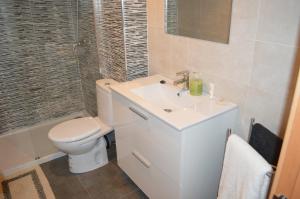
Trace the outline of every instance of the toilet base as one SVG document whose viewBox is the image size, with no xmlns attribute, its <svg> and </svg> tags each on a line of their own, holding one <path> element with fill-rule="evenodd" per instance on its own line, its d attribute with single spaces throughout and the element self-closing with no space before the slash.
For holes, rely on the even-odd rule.
<svg viewBox="0 0 300 199">
<path fill-rule="evenodd" d="M 106 146 L 106 143 L 104 137 L 100 137 L 97 142 L 97 143 L 93 148 L 93 149 L 86 153 L 78 155 L 68 155 L 69 159 L 69 168 L 70 172 L 75 173 L 82 173 L 90 171 L 101 167 L 107 164 L 108 162 Z"/>
</svg>

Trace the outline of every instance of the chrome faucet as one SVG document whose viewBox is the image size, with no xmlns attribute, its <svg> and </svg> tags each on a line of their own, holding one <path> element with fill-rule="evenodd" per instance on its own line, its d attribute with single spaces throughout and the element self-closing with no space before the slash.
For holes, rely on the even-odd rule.
<svg viewBox="0 0 300 199">
<path fill-rule="evenodd" d="M 185 71 L 181 71 L 176 73 L 176 76 L 183 76 L 183 78 L 181 79 L 175 80 L 173 83 L 174 85 L 183 84 L 183 89 L 181 90 L 188 90 L 189 88 L 189 74 L 190 72 L 186 70 Z"/>
</svg>

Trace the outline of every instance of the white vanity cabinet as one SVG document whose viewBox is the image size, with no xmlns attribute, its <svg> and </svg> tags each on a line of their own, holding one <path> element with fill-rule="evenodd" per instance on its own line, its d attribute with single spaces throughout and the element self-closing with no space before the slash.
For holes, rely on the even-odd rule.
<svg viewBox="0 0 300 199">
<path fill-rule="evenodd" d="M 174 199 L 178 198 L 187 199 L 216 199 L 221 172 L 226 139 L 226 135 L 227 129 L 233 128 L 237 109 L 233 109 L 206 120 L 180 131 L 172 127 L 129 100 L 125 97 L 113 91 L 113 105 L 115 124 L 115 130 L 117 149 L 117 155 L 118 163 L 121 168 L 142 190 L 145 194 L 151 198 L 164 199 Z"/>
</svg>

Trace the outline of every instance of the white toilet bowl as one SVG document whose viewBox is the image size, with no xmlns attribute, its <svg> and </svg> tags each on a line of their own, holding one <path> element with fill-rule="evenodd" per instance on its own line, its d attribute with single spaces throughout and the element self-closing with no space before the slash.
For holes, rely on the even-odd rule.
<svg viewBox="0 0 300 199">
<path fill-rule="evenodd" d="M 72 173 L 83 173 L 100 167 L 108 163 L 106 147 L 106 142 L 103 136 L 112 131 L 112 127 L 114 123 L 112 104 L 112 97 L 110 85 L 117 84 L 116 80 L 108 79 L 101 79 L 96 82 L 97 104 L 98 117 L 93 118 L 91 117 L 86 117 L 67 121 L 59 124 L 50 130 L 48 136 L 57 148 L 69 155 L 69 168 Z"/>
<path fill-rule="evenodd" d="M 86 117 L 83 118 L 75 119 L 64 122 L 58 125 L 51 129 L 48 135 L 49 139 L 53 142 L 56 147 L 67 154 L 68 154 L 69 158 L 69 168 L 72 173 L 81 173 L 96 169 L 108 163 L 107 153 L 106 148 L 106 142 L 103 136 L 108 133 L 112 131 L 112 128 L 105 124 L 98 118 Z"/>
</svg>

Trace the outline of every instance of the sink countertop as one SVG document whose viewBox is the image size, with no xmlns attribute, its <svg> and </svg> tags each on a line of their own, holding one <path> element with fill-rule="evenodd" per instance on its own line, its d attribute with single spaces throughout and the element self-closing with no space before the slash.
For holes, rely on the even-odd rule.
<svg viewBox="0 0 300 199">
<path fill-rule="evenodd" d="M 201 96 L 188 96 L 188 98 L 199 103 L 196 103 L 187 108 L 183 107 L 170 113 L 163 110 L 163 108 L 136 94 L 135 90 L 148 86 L 156 84 L 158 85 L 161 80 L 165 80 L 167 82 L 164 85 L 180 90 L 181 89 L 173 86 L 173 80 L 172 80 L 161 75 L 155 75 L 147 77 L 138 79 L 114 85 L 111 86 L 111 89 L 115 92 L 125 97 L 135 104 L 146 110 L 149 113 L 153 115 L 166 123 L 177 130 L 180 131 L 209 119 L 226 112 L 237 108 L 237 105 L 231 102 L 217 99 L 218 98 L 211 99 L 205 94 Z M 174 95 L 174 98 L 179 97 Z M 152 97 L 155 98 L 155 96 Z"/>
</svg>

